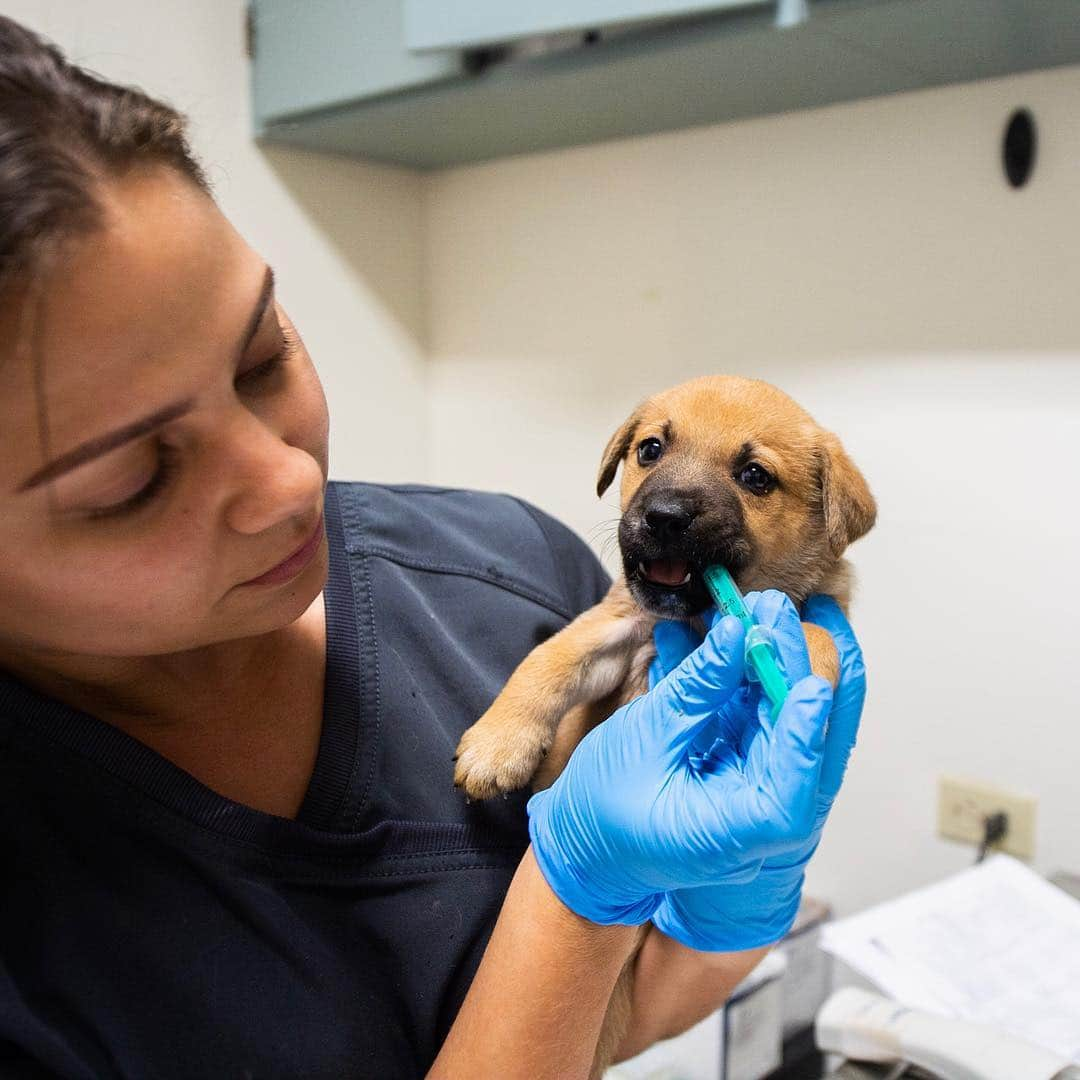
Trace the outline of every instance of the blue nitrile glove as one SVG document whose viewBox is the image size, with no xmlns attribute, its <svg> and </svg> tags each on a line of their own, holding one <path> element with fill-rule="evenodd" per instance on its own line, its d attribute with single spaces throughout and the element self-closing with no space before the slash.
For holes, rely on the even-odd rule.
<svg viewBox="0 0 1080 1080">
<path fill-rule="evenodd" d="M 648 670 L 648 686 L 650 690 L 702 643 L 702 635 L 686 621 L 662 620 L 654 624 L 654 642 L 656 654 Z M 698 768 L 716 740 L 719 733 L 715 720 L 702 727 L 691 744 L 689 757 L 692 764 Z M 700 613 L 706 627 L 711 627 L 719 617 L 716 607 L 712 606 Z M 746 687 L 741 686 L 736 696 L 745 695 Z"/>
<path fill-rule="evenodd" d="M 669 892 L 651 920 L 667 935 L 692 948 L 709 951 L 735 951 L 778 941 L 791 927 L 798 909 L 806 864 L 815 851 L 855 743 L 865 694 L 865 671 L 861 652 L 851 628 L 833 599 L 817 595 L 806 602 L 803 618 L 826 629 L 835 640 L 840 660 L 840 676 L 829 719 L 812 831 L 804 842 L 783 855 L 766 858 L 756 879 L 742 885 L 724 885 Z M 726 758 L 745 756 L 756 732 L 770 726 L 770 705 L 756 684 L 733 697 L 725 711 L 702 730 L 700 740 L 703 747 L 712 735 L 716 739 L 701 760 L 702 769 L 723 768 Z M 745 597 L 755 621 L 771 629 L 781 667 L 789 681 L 801 679 L 810 670 L 805 638 L 793 605 L 783 594 L 768 592 Z M 678 650 L 690 641 L 685 624 L 658 623 L 654 633 L 658 651 L 656 667 L 650 669 L 650 680 L 679 662 Z M 744 714 L 752 710 L 758 713 L 753 723 Z M 793 693 L 783 707 L 791 708 Z"/>
<path fill-rule="evenodd" d="M 701 645 L 650 691 L 620 708 L 581 741 L 552 787 L 535 793 L 526 804 L 534 856 L 550 887 L 569 909 L 597 923 L 639 924 L 648 920 L 668 890 L 753 878 L 765 858 L 789 852 L 805 843 L 812 827 L 831 691 L 825 681 L 810 675 L 792 690 L 793 699 L 814 702 L 814 708 L 792 709 L 758 738 L 744 769 L 700 771 L 689 760 L 690 745 L 703 726 L 730 701 L 744 681 L 744 632 L 739 620 L 731 615 L 715 622 Z"/>
</svg>

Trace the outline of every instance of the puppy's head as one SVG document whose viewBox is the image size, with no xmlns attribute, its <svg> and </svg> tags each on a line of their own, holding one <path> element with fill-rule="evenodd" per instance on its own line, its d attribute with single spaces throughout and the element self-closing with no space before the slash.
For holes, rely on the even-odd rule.
<svg viewBox="0 0 1080 1080">
<path fill-rule="evenodd" d="M 702 578 L 702 569 L 717 562 L 727 567 L 742 590 L 775 588 L 801 602 L 837 570 L 845 547 L 872 528 L 877 510 L 868 486 L 834 435 L 818 426 L 792 399 L 767 383 L 731 376 L 707 376 L 676 386 L 643 402 L 612 436 L 604 452 L 597 482 L 598 496 L 608 489 L 622 461 L 619 538 L 625 578 L 638 604 L 658 616 L 672 618 L 696 614 L 712 604 Z"/>
</svg>

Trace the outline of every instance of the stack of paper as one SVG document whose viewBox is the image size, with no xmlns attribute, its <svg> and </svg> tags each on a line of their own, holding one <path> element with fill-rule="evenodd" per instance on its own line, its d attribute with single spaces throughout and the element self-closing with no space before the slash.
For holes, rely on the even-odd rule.
<svg viewBox="0 0 1080 1080">
<path fill-rule="evenodd" d="M 823 927 L 820 945 L 880 987 L 885 994 L 911 1007 L 989 1025 L 1080 1062 L 1080 903 L 1010 856 L 998 854 L 950 878 Z"/>
</svg>

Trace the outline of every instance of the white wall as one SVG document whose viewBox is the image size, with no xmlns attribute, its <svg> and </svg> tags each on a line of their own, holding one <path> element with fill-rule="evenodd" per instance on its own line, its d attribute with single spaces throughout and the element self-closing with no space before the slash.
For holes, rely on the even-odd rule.
<svg viewBox="0 0 1080 1080">
<path fill-rule="evenodd" d="M 71 60 L 115 81 L 135 84 L 191 116 L 193 146 L 205 167 L 221 208 L 247 240 L 275 269 L 279 298 L 307 344 L 324 384 L 331 415 L 330 474 L 335 479 L 414 480 L 426 472 L 423 318 L 423 178 L 413 171 L 277 148 L 262 150 L 252 140 L 249 65 L 244 49 L 243 0 L 92 0 L 0 0 L 0 11 L 55 41 Z"/>
<path fill-rule="evenodd" d="M 1073 789 L 1080 760 L 1080 665 L 1076 664 L 1080 534 L 1076 476 L 1080 454 L 1080 68 L 1074 67 L 760 119 L 510 159 L 434 174 L 427 187 L 431 362 L 429 381 L 431 480 L 508 491 L 530 498 L 580 531 L 616 570 L 617 493 L 595 500 L 594 475 L 605 440 L 638 399 L 703 372 L 738 372 L 775 382 L 841 435 L 879 497 L 880 523 L 851 553 L 861 580 L 853 616 L 869 662 L 870 694 L 853 766 L 808 877 L 808 887 L 846 912 L 936 878 L 972 862 L 974 850 L 936 839 L 936 776 L 945 771 L 967 774 L 1039 796 L 1036 869 L 1080 868 Z M 1028 189 L 1009 189 L 999 168 L 1000 140 L 1007 116 L 1019 104 L 1033 108 L 1040 130 L 1039 162 Z"/>
</svg>

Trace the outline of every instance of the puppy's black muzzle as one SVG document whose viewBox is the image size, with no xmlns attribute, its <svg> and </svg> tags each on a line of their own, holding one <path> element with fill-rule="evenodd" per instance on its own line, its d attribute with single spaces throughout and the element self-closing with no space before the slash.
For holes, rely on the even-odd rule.
<svg viewBox="0 0 1080 1080">
<path fill-rule="evenodd" d="M 690 526 L 697 514 L 696 508 L 690 499 L 662 493 L 657 497 L 651 500 L 642 511 L 643 524 L 660 545 L 670 545 L 680 540 Z"/>
<path fill-rule="evenodd" d="M 728 487 L 720 485 L 710 491 L 641 486 L 620 521 L 619 539 L 626 580 L 637 602 L 645 609 L 666 619 L 696 615 L 713 604 L 702 577 L 703 569 L 719 562 L 735 576 L 750 562 L 752 552 L 738 495 Z"/>
</svg>

